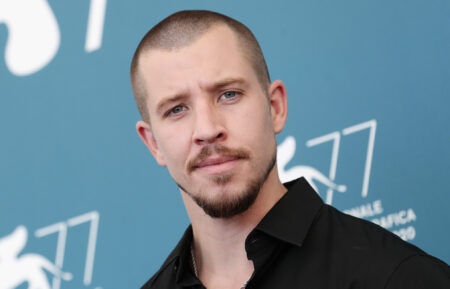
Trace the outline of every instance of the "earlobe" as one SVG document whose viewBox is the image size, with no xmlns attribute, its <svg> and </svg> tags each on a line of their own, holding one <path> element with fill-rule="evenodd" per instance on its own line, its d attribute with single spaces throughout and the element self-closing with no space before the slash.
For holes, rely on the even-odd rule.
<svg viewBox="0 0 450 289">
<path fill-rule="evenodd" d="M 283 82 L 279 80 L 274 80 L 269 86 L 268 93 L 269 93 L 271 109 L 272 118 L 274 129 L 275 135 L 281 132 L 286 122 L 288 109 L 287 100 L 287 95 L 286 88 Z"/>
<path fill-rule="evenodd" d="M 143 142 L 152 154 L 155 159 L 159 165 L 163 166 L 167 166 L 162 156 L 162 154 L 157 143 L 150 126 L 148 123 L 141 120 L 136 123 L 136 129 L 139 136 Z"/>
</svg>

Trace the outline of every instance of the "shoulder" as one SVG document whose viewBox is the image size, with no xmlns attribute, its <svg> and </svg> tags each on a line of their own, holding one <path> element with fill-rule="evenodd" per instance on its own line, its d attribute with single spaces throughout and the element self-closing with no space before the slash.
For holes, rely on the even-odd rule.
<svg viewBox="0 0 450 289">
<path fill-rule="evenodd" d="M 429 255 L 414 255 L 406 258 L 400 262 L 392 273 L 387 282 L 385 287 L 386 289 L 401 288 L 439 288 L 446 289 L 450 288 L 450 267 L 442 261 Z"/>
<path fill-rule="evenodd" d="M 387 255 L 386 257 L 398 258 L 401 260 L 405 257 L 418 254 L 422 254 L 427 255 L 421 249 L 403 240 L 398 236 L 376 224 L 369 221 L 351 216 L 341 212 L 333 207 L 328 205 L 324 205 L 321 210 L 317 219 L 317 223 L 319 230 L 323 230 L 322 234 L 332 234 L 334 242 L 350 249 L 370 249 L 370 252 L 373 257 Z"/>
<path fill-rule="evenodd" d="M 445 288 L 440 286 L 432 287 L 416 287 L 412 286 L 420 284 L 419 279 L 423 283 L 436 284 L 444 284 L 450 289 L 449 266 L 440 260 L 429 255 L 417 247 L 403 240 L 391 232 L 371 222 L 345 214 L 328 205 L 324 205 L 318 215 L 315 228 L 323 238 L 328 239 L 328 245 L 332 247 L 336 258 L 347 260 L 344 267 L 355 276 L 359 276 L 364 280 L 378 284 L 382 288 Z M 406 287 L 405 284 L 412 284 Z M 436 283 L 430 281 L 434 279 Z"/>
</svg>

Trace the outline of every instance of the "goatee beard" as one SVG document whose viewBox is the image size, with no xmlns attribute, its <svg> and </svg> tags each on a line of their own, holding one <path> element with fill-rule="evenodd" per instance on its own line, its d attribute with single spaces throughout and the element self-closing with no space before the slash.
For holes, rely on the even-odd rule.
<svg viewBox="0 0 450 289">
<path fill-rule="evenodd" d="M 212 200 L 203 196 L 208 196 L 207 192 L 197 192 L 193 194 L 177 183 L 178 187 L 189 195 L 199 207 L 201 207 L 206 214 L 213 218 L 221 218 L 226 219 L 240 214 L 248 210 L 255 201 L 259 193 L 262 186 L 265 182 L 276 163 L 276 150 L 273 151 L 272 156 L 267 165 L 260 170 L 256 169 L 256 175 L 254 179 L 250 179 L 243 191 L 238 193 L 234 192 L 229 194 L 233 198 L 219 198 Z M 193 167 L 197 159 L 203 159 L 212 154 L 213 150 L 220 154 L 230 156 L 236 156 L 242 159 L 249 159 L 250 155 L 247 151 L 241 150 L 231 149 L 221 146 L 216 146 L 212 149 L 208 147 L 205 147 L 205 151 L 202 150 L 197 158 L 190 162 L 190 166 Z M 232 181 L 234 175 L 231 173 L 211 177 L 211 181 L 218 185 L 224 185 Z"/>
</svg>

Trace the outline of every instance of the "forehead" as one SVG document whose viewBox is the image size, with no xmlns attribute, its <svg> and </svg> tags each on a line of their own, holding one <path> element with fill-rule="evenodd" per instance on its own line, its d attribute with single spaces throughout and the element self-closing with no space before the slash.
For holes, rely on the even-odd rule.
<svg viewBox="0 0 450 289">
<path fill-rule="evenodd" d="M 159 98 L 179 93 L 181 91 L 192 91 L 196 89 L 200 89 L 222 79 L 229 78 L 242 78 L 248 82 L 253 82 L 257 80 L 248 55 L 243 48 L 243 44 L 237 35 L 229 28 L 223 25 L 212 27 L 190 44 L 182 48 L 170 50 L 152 49 L 143 53 L 140 60 L 139 69 L 142 78 L 147 92 L 148 102 L 150 106 Z"/>
</svg>

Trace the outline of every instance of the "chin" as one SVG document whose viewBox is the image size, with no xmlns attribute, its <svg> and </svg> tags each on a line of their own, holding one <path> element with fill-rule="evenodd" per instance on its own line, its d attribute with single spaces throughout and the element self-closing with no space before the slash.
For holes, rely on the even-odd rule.
<svg viewBox="0 0 450 289">
<path fill-rule="evenodd" d="M 200 190 L 194 193 L 192 190 L 187 190 L 179 184 L 178 185 L 186 194 L 190 196 L 199 207 L 208 215 L 213 218 L 220 218 L 225 219 L 233 217 L 242 213 L 249 209 L 256 199 L 259 193 L 262 184 L 258 182 L 249 182 L 243 185 L 238 185 L 230 182 L 222 183 L 226 178 L 221 177 L 219 182 L 221 182 L 220 186 L 217 186 L 217 179 L 213 180 L 216 184 L 214 187 L 206 186 Z"/>
</svg>

